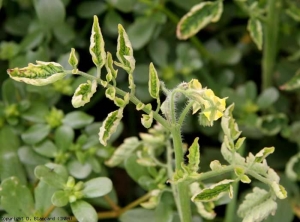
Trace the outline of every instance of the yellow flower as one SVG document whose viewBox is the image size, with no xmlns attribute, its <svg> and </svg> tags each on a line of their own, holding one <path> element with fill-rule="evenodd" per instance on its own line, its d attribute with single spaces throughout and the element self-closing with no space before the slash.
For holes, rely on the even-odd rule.
<svg viewBox="0 0 300 222">
<path fill-rule="evenodd" d="M 204 93 L 203 100 L 204 98 L 203 104 L 205 108 L 204 109 L 202 113 L 206 116 L 209 121 L 214 121 L 218 119 L 223 116 L 223 111 L 225 110 L 226 106 L 226 101 L 225 103 L 226 98 L 220 99 L 219 97 L 215 96 L 213 91 L 211 89 L 207 89 Z"/>
</svg>

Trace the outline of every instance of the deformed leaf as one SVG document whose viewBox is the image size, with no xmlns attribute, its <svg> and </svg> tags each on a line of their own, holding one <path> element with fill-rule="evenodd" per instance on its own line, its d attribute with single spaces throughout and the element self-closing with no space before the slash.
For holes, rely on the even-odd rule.
<svg viewBox="0 0 300 222">
<path fill-rule="evenodd" d="M 274 214 L 277 208 L 277 204 L 269 194 L 268 192 L 264 190 L 257 187 L 255 187 L 252 193 L 246 195 L 245 199 L 241 205 L 239 207 L 238 212 L 237 212 L 240 217 L 244 218 L 242 222 L 249 222 L 254 221 L 259 222 L 263 220 L 269 216 L 270 214 Z"/>
<path fill-rule="evenodd" d="M 92 59 L 95 65 L 100 68 L 106 63 L 106 55 L 104 47 L 105 44 L 103 38 L 99 24 L 98 19 L 98 18 L 95 14 L 94 16 L 94 20 L 93 24 L 92 29 L 90 40 L 90 45 L 89 50 L 92 57 Z"/>
<path fill-rule="evenodd" d="M 298 89 L 300 86 L 300 69 L 298 69 L 296 73 L 292 78 L 292 79 L 285 83 L 284 85 L 280 86 L 280 89 L 283 90 L 291 90 Z"/>
<path fill-rule="evenodd" d="M 263 161 L 266 157 L 274 152 L 275 148 L 273 147 L 268 147 L 264 148 L 255 155 L 255 162 L 259 163 Z"/>
<path fill-rule="evenodd" d="M 153 111 L 151 111 L 148 116 L 148 114 L 142 114 L 141 122 L 144 127 L 146 128 L 150 128 L 152 124 L 153 120 Z"/>
<path fill-rule="evenodd" d="M 187 39 L 195 34 L 202 29 L 208 24 L 211 22 L 217 22 L 219 19 L 222 13 L 223 9 L 223 1 L 216 1 L 214 2 L 206 1 L 200 3 L 196 5 L 183 17 L 182 17 L 177 26 L 177 30 L 176 34 L 179 39 Z"/>
<path fill-rule="evenodd" d="M 141 102 L 139 102 L 136 106 L 136 108 L 138 111 L 143 109 L 145 106 L 145 104 Z"/>
<path fill-rule="evenodd" d="M 232 197 L 233 193 L 232 182 L 233 184 L 234 180 L 229 180 L 225 179 L 225 180 L 213 185 L 209 188 L 202 189 L 200 193 L 196 193 L 192 198 L 192 201 L 196 202 L 199 201 L 206 202 L 213 201 L 218 199 L 225 193 L 229 193 L 230 198 Z"/>
<path fill-rule="evenodd" d="M 139 147 L 141 143 L 139 141 L 136 137 L 128 137 L 130 138 L 126 138 L 122 144 L 118 147 L 110 158 L 110 159 L 105 162 L 106 165 L 110 167 L 113 167 L 118 165 L 121 163 L 128 157 Z"/>
<path fill-rule="evenodd" d="M 131 43 L 125 30 L 121 24 L 119 24 L 118 27 L 118 33 L 119 33 L 118 37 L 117 52 L 116 54 L 118 59 L 120 63 L 114 63 L 125 70 L 130 74 L 132 74 L 135 68 L 135 60 L 133 56 L 133 51 Z"/>
<path fill-rule="evenodd" d="M 151 96 L 152 97 L 155 99 L 159 98 L 159 94 L 160 84 L 156 69 L 155 68 L 153 64 L 154 63 L 150 63 L 149 70 L 149 76 L 148 89 Z"/>
<path fill-rule="evenodd" d="M 248 21 L 248 23 L 247 28 L 249 32 L 251 37 L 257 46 L 260 51 L 262 49 L 263 39 L 263 34 L 262 25 L 259 19 L 251 17 Z"/>
<path fill-rule="evenodd" d="M 66 75 L 63 68 L 60 64 L 53 62 L 48 62 L 36 61 L 37 65 L 30 63 L 29 63 L 27 67 L 22 68 L 18 68 L 8 69 L 7 72 L 11 78 L 15 80 L 20 82 L 24 82 L 28 84 L 39 86 L 50 84 L 65 77 Z"/>
<path fill-rule="evenodd" d="M 78 60 L 75 53 L 75 50 L 76 49 L 72 48 L 69 56 L 68 63 L 74 68 L 72 69 L 77 69 L 78 61 Z"/>
<path fill-rule="evenodd" d="M 285 199 L 287 196 L 287 192 L 283 186 L 274 181 L 271 184 L 271 186 L 274 192 L 279 199 Z"/>
<path fill-rule="evenodd" d="M 295 181 L 298 179 L 300 179 L 300 175 L 295 172 L 294 166 L 295 168 L 296 164 L 300 162 L 300 155 L 299 151 L 296 155 L 292 156 L 288 162 L 287 161 L 285 172 L 287 176 L 290 180 Z"/>
<path fill-rule="evenodd" d="M 117 78 L 117 74 L 118 70 L 115 70 L 113 66 L 113 61 L 112 56 L 110 52 L 107 52 L 107 56 L 105 66 L 108 73 L 111 73 L 113 79 L 116 79 Z"/>
<path fill-rule="evenodd" d="M 193 172 L 197 172 L 199 168 L 200 158 L 200 151 L 198 142 L 199 138 L 195 138 L 193 143 L 188 150 L 189 152 L 188 156 L 187 154 L 188 162 L 188 168 Z"/>
<path fill-rule="evenodd" d="M 83 83 L 78 86 L 72 98 L 72 104 L 74 108 L 77 108 L 83 106 L 87 103 L 91 101 L 90 100 L 94 93 L 96 92 L 97 84 L 96 80 L 93 80 L 92 82 L 89 80 L 87 80 L 87 83 Z"/>
<path fill-rule="evenodd" d="M 111 86 L 110 86 L 106 89 L 105 94 L 108 99 L 109 97 L 109 99 L 114 101 L 116 93 L 115 87 Z"/>
<path fill-rule="evenodd" d="M 99 139 L 100 143 L 104 145 L 105 146 L 107 145 L 107 141 L 110 137 L 116 130 L 119 123 L 123 116 L 123 108 L 119 108 L 121 109 L 114 111 L 110 113 L 104 121 L 101 127 L 100 126 Z"/>
</svg>

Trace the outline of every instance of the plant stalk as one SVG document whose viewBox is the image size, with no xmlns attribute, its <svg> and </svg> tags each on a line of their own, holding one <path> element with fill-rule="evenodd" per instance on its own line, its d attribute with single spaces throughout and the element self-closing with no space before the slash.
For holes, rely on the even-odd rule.
<svg viewBox="0 0 300 222">
<path fill-rule="evenodd" d="M 277 44 L 278 38 L 280 10 L 281 4 L 281 0 L 268 0 L 267 12 L 267 16 L 266 21 L 264 28 L 264 45 L 263 49 L 262 68 L 262 90 L 263 90 L 271 86 L 272 86 L 272 77 L 274 73 L 275 61 L 275 60 L 277 56 Z"/>
<path fill-rule="evenodd" d="M 179 182 L 179 183 L 174 185 L 176 191 L 174 195 L 176 202 L 179 214 L 182 222 L 191 222 L 191 212 L 190 199 L 188 194 L 188 185 L 184 180 L 183 182 Z M 177 125 L 173 127 L 172 128 L 171 133 L 173 137 L 173 141 L 175 156 L 175 162 L 176 170 L 180 170 L 181 168 L 181 164 L 183 160 L 183 151 L 182 146 L 183 148 L 180 131 L 180 127 L 181 126 Z"/>
</svg>

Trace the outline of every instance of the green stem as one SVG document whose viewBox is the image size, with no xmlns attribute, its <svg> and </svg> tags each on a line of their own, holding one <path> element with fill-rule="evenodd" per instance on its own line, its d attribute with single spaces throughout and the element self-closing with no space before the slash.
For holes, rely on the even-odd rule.
<svg viewBox="0 0 300 222">
<path fill-rule="evenodd" d="M 184 120 L 187 114 L 191 108 L 193 104 L 194 101 L 190 101 L 188 104 L 181 113 L 179 118 L 178 123 L 181 127 L 182 125 Z"/>
<path fill-rule="evenodd" d="M 174 197 L 176 201 L 180 217 L 182 222 L 191 222 L 191 211 L 190 200 L 189 195 L 187 195 L 188 188 L 188 184 L 186 181 L 182 181 L 175 185 L 175 190 Z M 176 125 L 172 127 L 171 132 L 171 133 L 173 137 L 173 141 L 175 156 L 175 162 L 176 170 L 180 170 L 183 156 L 183 150 L 182 148 L 183 146 L 181 138 L 180 127 L 177 123 Z"/>
<path fill-rule="evenodd" d="M 155 112 L 153 114 L 153 118 L 162 125 L 168 130 L 170 130 L 170 125 L 165 118 L 162 117 L 159 113 Z M 102 86 L 101 84 L 101 80 L 100 79 L 86 73 L 81 71 L 78 71 L 76 74 L 80 75 L 90 80 L 96 80 L 98 84 Z M 133 95 L 129 95 L 131 96 L 129 97 L 131 102 L 136 105 L 142 102 L 139 99 Z M 116 87 L 115 86 L 116 92 L 117 94 L 123 96 L 123 97 L 128 93 L 124 91 Z M 148 108 L 144 108 L 142 109 L 145 113 L 150 114 L 151 110 L 146 109 Z M 68 74 L 73 74 L 72 71 L 73 70 L 66 70 L 64 71 Z M 115 87 L 110 84 L 107 85 L 110 86 Z"/>
<path fill-rule="evenodd" d="M 275 60 L 277 56 L 277 44 L 279 27 L 280 7 L 281 0 L 268 0 L 267 13 L 267 20 L 265 25 L 264 34 L 264 45 L 263 49 L 262 68 L 262 89 L 266 89 L 272 85 L 272 77 L 274 72 Z"/>
</svg>

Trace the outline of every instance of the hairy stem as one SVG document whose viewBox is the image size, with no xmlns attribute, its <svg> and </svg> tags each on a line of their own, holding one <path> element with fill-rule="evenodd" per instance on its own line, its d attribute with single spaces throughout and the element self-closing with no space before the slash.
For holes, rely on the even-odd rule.
<svg viewBox="0 0 300 222">
<path fill-rule="evenodd" d="M 281 0 L 268 0 L 267 13 L 267 20 L 265 25 L 264 34 L 264 45 L 263 49 L 262 68 L 262 89 L 266 89 L 272 85 L 272 78 L 274 71 L 275 62 L 277 55 L 277 45 L 279 26 L 280 8 Z"/>
</svg>

